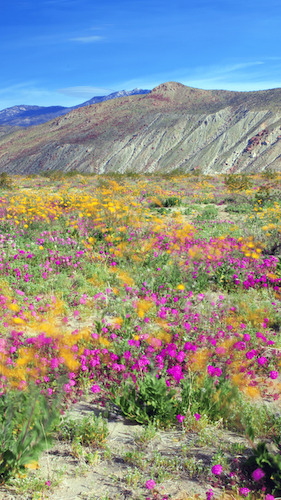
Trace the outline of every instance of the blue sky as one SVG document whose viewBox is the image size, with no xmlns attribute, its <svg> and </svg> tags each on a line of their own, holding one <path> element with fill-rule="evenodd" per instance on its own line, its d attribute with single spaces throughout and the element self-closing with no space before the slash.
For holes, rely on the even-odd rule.
<svg viewBox="0 0 281 500">
<path fill-rule="evenodd" d="M 118 90 L 138 88 L 150 89 L 166 81 L 177 81 L 190 86 L 207 89 L 254 90 L 281 87 L 281 0 L 192 0 L 1 0 L 0 39 L 1 72 L 0 77 L 0 109 L 21 104 L 73 106 L 97 95 L 105 95 Z"/>
</svg>

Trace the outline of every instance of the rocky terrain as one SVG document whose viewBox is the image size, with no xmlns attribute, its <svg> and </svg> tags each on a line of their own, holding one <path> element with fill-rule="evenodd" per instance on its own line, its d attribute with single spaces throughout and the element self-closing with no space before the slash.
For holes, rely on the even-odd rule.
<svg viewBox="0 0 281 500">
<path fill-rule="evenodd" d="M 0 139 L 0 170 L 12 173 L 25 174 L 57 169 L 67 171 L 75 169 L 91 173 L 122 172 L 189 171 L 200 167 L 204 173 L 215 173 L 261 171 L 266 169 L 281 170 L 281 89 L 253 92 L 236 92 L 216 90 L 210 91 L 191 88 L 175 82 L 169 82 L 160 85 L 147 94 L 121 97 L 96 104 L 81 107 L 41 125 L 3 135 Z"/>
</svg>

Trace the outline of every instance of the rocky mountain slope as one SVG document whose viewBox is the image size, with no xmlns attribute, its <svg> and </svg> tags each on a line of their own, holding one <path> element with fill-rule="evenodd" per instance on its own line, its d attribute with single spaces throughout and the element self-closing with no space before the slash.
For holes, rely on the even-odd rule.
<svg viewBox="0 0 281 500">
<path fill-rule="evenodd" d="M 90 105 L 102 102 L 108 100 L 127 96 L 131 95 L 144 94 L 151 92 L 149 90 L 135 89 L 131 91 L 124 90 L 112 93 L 106 96 L 97 96 L 87 101 L 73 107 L 51 106 L 47 107 L 24 105 L 14 106 L 0 111 L 0 129 L 5 126 L 13 127 L 27 127 L 41 124 L 70 112 L 71 110 Z"/>
<path fill-rule="evenodd" d="M 199 166 L 207 173 L 261 171 L 267 168 L 281 170 L 281 89 L 253 92 L 210 91 L 191 88 L 175 82 L 168 82 L 157 87 L 145 95 L 127 96 L 80 108 L 47 123 L 0 137 L 0 171 L 23 174 L 56 169 L 68 171 L 74 169 L 86 172 L 106 173 L 110 171 L 125 172 L 184 171 L 189 171 Z"/>
</svg>

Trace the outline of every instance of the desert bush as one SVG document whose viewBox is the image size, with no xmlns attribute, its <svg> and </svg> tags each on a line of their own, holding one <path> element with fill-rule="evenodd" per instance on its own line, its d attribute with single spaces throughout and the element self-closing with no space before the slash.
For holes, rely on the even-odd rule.
<svg viewBox="0 0 281 500">
<path fill-rule="evenodd" d="M 197 178 L 203 175 L 203 173 L 202 169 L 198 166 L 198 167 L 193 168 L 189 171 L 187 175 L 191 177 L 195 177 Z"/>
<path fill-rule="evenodd" d="M 3 173 L 0 173 L 0 188 L 5 189 L 12 189 L 13 185 L 13 181 L 11 177 L 5 172 L 1 172 Z"/>
<path fill-rule="evenodd" d="M 68 417 L 64 419 L 64 420 L 60 426 L 59 433 L 61 439 L 78 442 L 83 445 L 90 445 L 96 447 L 103 447 L 105 443 L 106 438 L 109 432 L 107 425 L 107 421 L 100 416 L 91 415 L 86 417 L 76 419 Z"/>
<path fill-rule="evenodd" d="M 181 204 L 181 200 L 177 197 L 169 197 L 164 200 L 163 200 L 162 204 L 164 208 L 179 206 Z"/>
<path fill-rule="evenodd" d="M 251 212 L 252 210 L 252 209 L 251 205 L 247 204 L 248 203 L 234 204 L 232 203 L 226 207 L 225 210 L 228 213 L 247 214 Z"/>
<path fill-rule="evenodd" d="M 30 179 L 36 179 L 37 178 L 39 174 L 33 173 L 31 173 L 27 175 L 27 178 Z"/>
<path fill-rule="evenodd" d="M 251 186 L 252 182 L 248 175 L 242 174 L 226 174 L 224 178 L 224 182 L 229 191 L 233 192 L 238 191 L 243 191 L 247 189 Z"/>
<path fill-rule="evenodd" d="M 166 426 L 175 421 L 177 410 L 177 404 L 174 398 L 176 390 L 167 388 L 165 379 L 158 378 L 154 375 L 146 373 L 143 378 L 139 377 L 135 383 L 129 383 L 123 384 L 119 389 L 114 392 L 113 402 L 119 407 L 121 411 L 128 419 L 144 424 L 154 423 L 159 425 Z"/>
<path fill-rule="evenodd" d="M 265 487 L 267 491 L 276 495 L 281 495 L 281 445 L 275 453 L 269 450 L 266 442 L 261 442 L 253 447 L 251 456 L 246 461 L 243 468 L 254 481 L 260 481 Z"/>
<path fill-rule="evenodd" d="M 277 228 L 271 232 L 271 239 L 266 241 L 266 245 L 263 252 L 265 256 L 266 255 L 279 256 L 281 255 L 281 240 L 280 233 Z M 277 269 L 279 276 L 280 274 L 280 260 L 277 265 Z"/>
<path fill-rule="evenodd" d="M 237 404 L 237 400 L 239 392 L 237 387 L 233 386 L 230 381 L 224 378 L 223 376 L 216 380 L 212 377 L 206 376 L 201 386 L 188 379 L 185 379 L 182 384 L 181 399 L 182 411 L 183 413 L 187 411 L 192 414 L 196 412 L 206 415 L 211 421 L 215 422 L 221 419 L 230 427 L 235 420 L 235 416 L 238 410 Z"/>
<path fill-rule="evenodd" d="M 255 203 L 260 204 L 258 205 L 263 206 L 267 203 L 272 200 L 272 195 L 273 187 L 271 183 L 267 183 L 259 187 L 258 193 L 257 191 L 255 194 L 254 199 Z"/>
<path fill-rule="evenodd" d="M 39 174 L 43 177 L 45 177 L 56 181 L 58 180 L 62 180 L 62 179 L 74 177 L 76 175 L 80 173 L 76 170 L 65 172 L 62 170 L 49 170 L 47 171 L 43 171 Z"/>
<path fill-rule="evenodd" d="M 53 170 L 52 172 L 51 170 L 50 178 L 56 181 L 64 179 L 66 176 L 65 177 L 65 172 L 61 170 Z"/>
<path fill-rule="evenodd" d="M 162 203 L 163 203 L 162 200 L 156 197 L 155 197 L 151 198 L 151 199 L 149 203 L 149 207 L 150 209 L 159 208 L 163 206 Z"/>
<path fill-rule="evenodd" d="M 74 177 L 81 174 L 80 173 L 78 170 L 74 169 L 75 170 L 71 170 L 67 171 L 64 173 L 66 178 L 70 178 Z"/>
<path fill-rule="evenodd" d="M 277 176 L 277 172 L 272 170 L 273 169 L 268 169 L 264 171 L 261 174 L 262 178 L 266 179 L 267 180 L 271 180 L 276 178 Z"/>
<path fill-rule="evenodd" d="M 215 219 L 218 215 L 218 208 L 215 206 L 208 206 L 210 207 L 206 207 L 202 212 L 202 213 L 197 216 L 197 221 L 200 222 L 206 220 L 210 220 Z"/>
<path fill-rule="evenodd" d="M 45 396 L 36 388 L 31 386 L 27 391 L 10 391 L 2 395 L 0 399 L 0 478 L 2 482 L 5 482 L 17 473 L 23 471 L 28 464 L 36 462 L 43 451 L 49 447 L 60 415 L 58 401 L 49 402 Z"/>
</svg>

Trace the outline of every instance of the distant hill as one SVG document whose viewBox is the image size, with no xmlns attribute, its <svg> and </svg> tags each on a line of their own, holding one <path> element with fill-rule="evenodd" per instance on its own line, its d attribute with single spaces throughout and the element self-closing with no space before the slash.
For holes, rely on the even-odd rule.
<svg viewBox="0 0 281 500">
<path fill-rule="evenodd" d="M 0 111 L 0 127 L 7 126 L 28 127 L 44 123 L 59 116 L 61 116 L 71 111 L 71 110 L 101 102 L 108 100 L 122 97 L 132 95 L 149 93 L 149 90 L 137 89 L 129 91 L 124 90 L 112 93 L 106 96 L 97 96 L 87 101 L 72 107 L 52 106 L 48 107 L 24 105 L 14 106 Z"/>
<path fill-rule="evenodd" d="M 71 109 L 77 109 L 77 108 L 86 106 L 99 103 L 105 101 L 118 98 L 129 96 L 133 95 L 146 94 L 150 92 L 150 90 L 137 88 L 130 91 L 123 90 L 112 93 L 106 96 L 97 96 L 85 102 L 80 105 L 77 105 Z"/>
<path fill-rule="evenodd" d="M 0 137 L 0 171 L 25 174 L 57 169 L 66 171 L 75 169 L 80 171 L 97 173 L 116 172 L 169 172 L 175 170 L 186 172 L 199 167 L 206 173 L 215 173 L 261 171 L 265 169 L 281 170 L 281 88 L 255 92 L 235 92 L 220 90 L 205 90 L 189 87 L 176 82 L 167 82 L 158 86 L 148 93 L 136 95 L 128 95 L 75 109 L 46 123 L 31 128 L 21 129 L 11 134 Z"/>
</svg>

